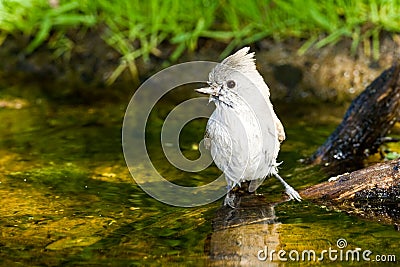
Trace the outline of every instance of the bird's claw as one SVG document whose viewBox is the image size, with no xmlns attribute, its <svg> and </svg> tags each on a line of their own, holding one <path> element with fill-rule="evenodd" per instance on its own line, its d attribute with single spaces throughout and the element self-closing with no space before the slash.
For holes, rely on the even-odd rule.
<svg viewBox="0 0 400 267">
<path fill-rule="evenodd" d="M 291 186 L 287 186 L 285 192 L 289 197 L 291 201 L 293 199 L 299 201 L 300 203 L 302 199 L 298 192 L 293 188 Z"/>
<path fill-rule="evenodd" d="M 225 198 L 224 202 L 224 206 L 229 206 L 234 209 L 235 207 L 236 209 L 235 204 L 235 195 L 233 194 L 231 194 L 228 192 Z"/>
</svg>

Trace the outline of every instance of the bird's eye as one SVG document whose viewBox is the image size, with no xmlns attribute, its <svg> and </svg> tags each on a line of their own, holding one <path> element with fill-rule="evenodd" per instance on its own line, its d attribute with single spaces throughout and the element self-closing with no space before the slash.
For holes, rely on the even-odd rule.
<svg viewBox="0 0 400 267">
<path fill-rule="evenodd" d="M 236 85 L 235 81 L 231 80 L 228 80 L 227 83 L 227 87 L 231 89 L 235 87 Z"/>
</svg>

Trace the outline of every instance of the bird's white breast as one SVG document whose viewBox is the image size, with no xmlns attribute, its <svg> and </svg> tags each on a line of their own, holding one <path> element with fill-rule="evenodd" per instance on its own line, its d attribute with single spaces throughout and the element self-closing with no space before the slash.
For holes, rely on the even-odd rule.
<svg viewBox="0 0 400 267">
<path fill-rule="evenodd" d="M 243 181 L 261 179 L 276 171 L 276 159 L 279 149 L 279 142 L 276 133 L 276 129 L 272 117 L 263 109 L 263 114 L 257 114 L 257 110 L 252 109 L 245 105 L 236 106 L 234 109 L 222 104 L 217 105 L 216 109 L 209 119 L 207 126 L 207 132 L 211 142 L 211 153 L 215 163 L 224 173 L 226 177 L 236 185 Z"/>
</svg>

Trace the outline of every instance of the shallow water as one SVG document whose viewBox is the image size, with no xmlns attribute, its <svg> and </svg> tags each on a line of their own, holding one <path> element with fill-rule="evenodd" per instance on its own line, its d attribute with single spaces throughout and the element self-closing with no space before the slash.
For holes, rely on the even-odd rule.
<svg viewBox="0 0 400 267">
<path fill-rule="evenodd" d="M 400 233 L 391 226 L 365 220 L 305 201 L 301 203 L 289 202 L 274 206 L 273 219 L 276 227 L 272 229 L 264 224 L 232 228 L 226 234 L 220 230 L 213 230 L 212 223 L 222 203 L 222 199 L 204 206 L 189 208 L 174 207 L 159 202 L 142 191 L 134 182 L 125 163 L 121 146 L 121 132 L 122 122 L 127 103 L 100 102 L 90 106 L 53 103 L 39 96 L 22 96 L 23 105 L 0 108 L 0 192 L 1 196 L 0 215 L 0 265 L 64 265 L 68 266 L 87 265 L 119 265 L 123 266 L 148 265 L 209 265 L 236 264 L 263 265 L 272 264 L 268 260 L 262 261 L 257 259 L 257 252 L 265 248 L 250 240 L 260 238 L 271 241 L 276 248 L 292 251 L 338 249 L 336 242 L 341 238 L 346 240 L 348 249 L 358 249 L 373 251 L 371 258 L 379 254 L 400 256 Z M 346 107 L 328 104 L 313 105 L 281 103 L 276 105 L 276 111 L 286 128 L 287 139 L 282 146 L 279 160 L 283 162 L 280 173 L 294 188 L 301 189 L 329 178 L 320 170 L 303 165 L 298 161 L 309 156 L 322 143 L 339 122 Z M 161 152 L 158 136 L 163 120 L 171 107 L 189 95 L 165 99 L 151 116 L 147 126 L 148 151 L 155 167 L 170 180 L 182 185 L 191 186 L 205 184 L 221 173 L 213 166 L 199 173 L 189 175 L 169 165 Z M 189 158 L 195 159 L 199 155 L 196 145 L 202 138 L 206 120 L 195 120 L 184 127 L 180 140 L 182 153 Z M 271 201 L 281 200 L 283 188 L 275 179 L 268 179 L 259 191 Z M 235 249 L 246 248 L 246 251 L 227 252 L 221 256 L 221 245 L 235 234 L 243 241 Z M 325 259 L 324 263 L 339 265 L 350 263 L 365 264 L 374 262 L 330 261 Z M 8 101 L 16 97 L 8 92 L 0 96 Z M 301 261 L 293 264 L 307 265 L 311 262 Z M 285 262 L 275 261 L 276 266 Z M 268 227 L 261 231 L 256 227 Z"/>
</svg>

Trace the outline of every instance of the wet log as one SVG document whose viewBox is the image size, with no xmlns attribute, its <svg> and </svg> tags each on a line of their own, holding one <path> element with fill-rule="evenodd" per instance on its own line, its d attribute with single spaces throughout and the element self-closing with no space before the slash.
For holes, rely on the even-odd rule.
<svg viewBox="0 0 400 267">
<path fill-rule="evenodd" d="M 311 163 L 331 166 L 330 171 L 338 170 L 336 174 L 343 172 L 356 170 L 363 167 L 363 160 L 367 157 L 377 152 L 381 144 L 386 140 L 385 137 L 388 132 L 400 118 L 400 61 L 385 71 L 377 78 L 352 102 L 340 124 L 323 145 L 310 157 Z"/>
<path fill-rule="evenodd" d="M 387 140 L 386 135 L 400 117 L 400 60 L 390 68 L 386 70 L 365 89 L 350 105 L 341 123 L 310 159 L 312 163 L 327 166 L 326 170 L 330 175 L 344 174 L 328 179 L 330 180 L 303 190 L 300 194 L 306 199 L 375 220 L 397 225 L 400 221 L 400 159 L 381 163 L 364 168 L 363 163 L 366 157 L 377 152 L 381 144 Z M 345 171 L 354 171 L 349 173 Z"/>
<path fill-rule="evenodd" d="M 331 178 L 327 181 L 310 187 L 300 192 L 300 194 L 304 199 L 308 199 L 324 205 L 337 207 L 342 210 L 375 220 L 398 225 L 400 222 L 400 159 L 396 159 L 388 162 L 379 163 L 357 171 L 336 176 Z"/>
</svg>

